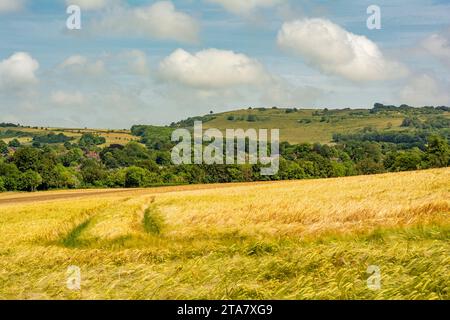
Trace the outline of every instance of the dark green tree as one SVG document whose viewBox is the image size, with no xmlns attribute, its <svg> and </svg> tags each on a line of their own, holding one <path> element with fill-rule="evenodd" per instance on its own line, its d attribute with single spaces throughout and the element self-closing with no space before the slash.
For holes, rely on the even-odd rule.
<svg viewBox="0 0 450 320">
<path fill-rule="evenodd" d="M 145 186 L 146 182 L 147 170 L 138 167 L 132 166 L 133 167 L 129 167 L 126 171 L 125 180 L 125 186 L 128 188 L 134 188 L 141 187 Z"/>
<path fill-rule="evenodd" d="M 7 163 L 0 161 L 0 176 L 1 176 L 3 180 L 4 186 L 8 191 L 14 191 L 19 189 L 20 185 L 20 178 L 21 174 L 20 172 L 14 163 Z"/>
<path fill-rule="evenodd" d="M 42 177 L 36 172 L 32 170 L 28 170 L 22 174 L 20 178 L 20 189 L 23 191 L 27 191 L 32 192 L 36 191 L 39 186 L 41 185 L 42 181 Z"/>
<path fill-rule="evenodd" d="M 10 146 L 8 147 L 18 148 L 22 145 L 21 144 L 18 139 L 14 139 L 10 141 L 8 145 Z"/>
<path fill-rule="evenodd" d="M 19 170 L 23 172 L 30 170 L 37 171 L 41 161 L 40 153 L 38 149 L 30 147 L 23 147 L 18 149 L 15 153 L 13 157 L 13 161 L 16 165 Z"/>
<path fill-rule="evenodd" d="M 7 191 L 4 180 L 0 175 L 0 192 L 2 192 Z"/>
<path fill-rule="evenodd" d="M 441 137 L 436 135 L 429 136 L 428 142 L 427 151 L 426 149 L 428 163 L 430 167 L 445 167 L 449 165 L 450 157 L 450 149 L 447 141 Z"/>
<path fill-rule="evenodd" d="M 0 140 L 0 156 L 3 155 L 3 156 L 8 154 L 8 145 L 2 140 Z"/>
<path fill-rule="evenodd" d="M 421 169 L 422 165 L 423 153 L 417 147 L 415 149 L 404 151 L 399 152 L 396 156 L 393 164 L 391 169 L 395 171 L 405 171 L 416 170 Z"/>
<path fill-rule="evenodd" d="M 99 162 L 93 159 L 88 159 L 83 162 L 83 163 L 81 167 L 81 174 L 85 183 L 89 185 L 101 186 L 103 183 L 103 179 L 106 177 L 106 173 L 102 164 Z"/>
<path fill-rule="evenodd" d="M 81 149 L 77 148 L 71 148 L 71 149 L 67 151 L 67 152 L 60 156 L 60 160 L 64 166 L 68 167 L 73 165 L 74 166 L 81 163 L 83 159 L 83 152 Z"/>
</svg>

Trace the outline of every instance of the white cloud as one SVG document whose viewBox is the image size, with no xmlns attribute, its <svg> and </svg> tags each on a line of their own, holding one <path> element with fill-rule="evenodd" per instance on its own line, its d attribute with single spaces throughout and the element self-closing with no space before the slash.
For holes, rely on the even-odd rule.
<svg viewBox="0 0 450 320">
<path fill-rule="evenodd" d="M 82 66 L 87 64 L 88 60 L 86 57 L 79 55 L 73 55 L 65 60 L 60 66 L 63 68 L 74 66 Z"/>
<path fill-rule="evenodd" d="M 238 15 L 249 15 L 255 10 L 259 8 L 267 8 L 276 6 L 285 2 L 285 0 L 206 0 L 209 2 L 221 5 L 223 7 L 228 11 Z"/>
<path fill-rule="evenodd" d="M 149 75 L 150 71 L 150 69 L 147 56 L 143 51 L 135 49 L 135 50 L 126 51 L 120 55 L 120 58 L 124 58 L 127 62 L 127 71 L 133 74 L 140 75 Z"/>
<path fill-rule="evenodd" d="M 212 108 L 217 111 L 246 106 L 274 106 L 286 107 L 311 105 L 324 95 L 321 90 L 308 86 L 294 85 L 281 78 L 269 73 L 263 65 L 256 60 L 246 55 L 224 50 L 212 49 L 203 50 L 196 53 L 190 53 L 182 49 L 178 49 L 160 62 L 159 75 L 165 80 L 164 99 L 170 101 L 172 105 L 183 106 L 182 108 L 190 109 L 194 112 L 207 112 Z"/>
<path fill-rule="evenodd" d="M 119 3 L 119 0 L 66 0 L 66 4 L 67 6 L 72 5 L 78 5 L 83 10 L 98 10 L 103 9 L 109 6 Z"/>
<path fill-rule="evenodd" d="M 159 71 L 163 78 L 174 81 L 186 86 L 202 89 L 218 89 L 242 85 L 249 85 L 260 84 L 265 81 L 270 80 L 270 77 L 261 64 L 257 61 L 243 54 L 239 54 L 232 51 L 226 51 L 215 49 L 209 49 L 192 54 L 182 49 L 178 49 L 160 63 Z"/>
<path fill-rule="evenodd" d="M 0 14 L 3 13 L 8 13 L 21 11 L 24 7 L 24 0 L 0 0 Z"/>
<path fill-rule="evenodd" d="M 68 58 L 60 64 L 59 68 L 61 69 L 68 70 L 75 73 L 82 75 L 97 76 L 101 75 L 105 73 L 105 66 L 103 60 L 98 60 L 91 62 L 87 57 L 80 55 L 73 55 Z"/>
<path fill-rule="evenodd" d="M 429 53 L 440 60 L 444 64 L 450 68 L 450 30 L 447 38 L 444 34 L 435 34 L 431 35 L 422 41 L 421 46 Z"/>
<path fill-rule="evenodd" d="M 407 75 L 407 68 L 397 62 L 388 60 L 383 54 L 376 44 L 365 37 L 353 34 L 328 20 L 315 18 L 317 19 L 306 19 L 285 23 L 279 32 L 278 37 L 278 45 L 283 49 L 298 55 L 306 59 L 308 63 L 318 68 L 322 71 L 329 74 L 334 74 L 356 82 L 363 81 L 385 80 L 403 77 Z"/>
<path fill-rule="evenodd" d="M 443 105 L 450 105 L 450 92 L 448 89 L 449 86 L 437 80 L 432 76 L 427 74 L 422 74 L 413 76 L 408 84 L 400 91 L 400 98 L 403 104 L 404 103 L 415 106 L 427 106 L 432 105 L 436 106 Z"/>
<path fill-rule="evenodd" d="M 84 101 L 84 97 L 82 93 L 78 92 L 71 93 L 71 92 L 60 91 L 56 91 L 51 94 L 51 101 L 56 104 L 59 105 L 80 105 L 85 102 Z"/>
<path fill-rule="evenodd" d="M 304 108 L 310 107 L 316 103 L 324 94 L 323 90 L 310 86 L 295 86 L 280 79 L 273 83 L 264 90 L 261 97 L 261 102 L 266 106 L 270 106 L 287 107 L 285 108 L 294 107 Z"/>
<path fill-rule="evenodd" d="M 187 14 L 176 10 L 172 2 L 168 1 L 160 1 L 148 6 L 130 8 L 121 6 L 109 11 L 98 21 L 94 22 L 93 29 L 98 33 L 110 35 L 136 36 L 172 40 L 183 42 L 192 43 L 198 42 L 199 36 L 199 26 L 196 20 Z"/>
<path fill-rule="evenodd" d="M 0 62 L 0 89 L 4 88 L 9 89 L 17 89 L 21 90 L 30 85 L 32 85 L 38 82 L 35 72 L 39 69 L 39 64 L 36 60 L 32 58 L 30 54 L 23 52 L 14 53 L 14 54 L 8 58 Z"/>
</svg>

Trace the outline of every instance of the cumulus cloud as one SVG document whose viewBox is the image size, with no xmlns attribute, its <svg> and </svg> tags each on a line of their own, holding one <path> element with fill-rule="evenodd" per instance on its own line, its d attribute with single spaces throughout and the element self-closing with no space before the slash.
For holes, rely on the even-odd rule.
<svg viewBox="0 0 450 320">
<path fill-rule="evenodd" d="M 56 91 L 52 93 L 50 98 L 52 102 L 58 105 L 62 105 L 64 106 L 71 105 L 80 105 L 84 102 L 84 98 L 83 94 L 79 92 L 74 92 Z"/>
<path fill-rule="evenodd" d="M 449 29 L 448 36 L 441 34 L 435 34 L 431 35 L 422 41 L 421 45 L 427 52 L 440 60 L 446 66 L 450 67 L 450 31 Z"/>
<path fill-rule="evenodd" d="M 324 96 L 324 90 L 310 86 L 295 86 L 281 79 L 274 82 L 264 90 L 261 96 L 261 101 L 265 106 L 292 107 L 310 107 L 315 104 L 318 100 Z"/>
<path fill-rule="evenodd" d="M 87 64 L 88 60 L 86 57 L 79 55 L 73 55 L 66 59 L 60 66 L 62 68 L 64 68 L 74 66 L 82 66 L 86 64 Z"/>
<path fill-rule="evenodd" d="M 29 54 L 25 52 L 19 52 L 14 54 L 8 58 L 0 62 L 0 89 L 16 89 L 20 90 L 25 88 L 38 82 L 38 80 L 36 76 L 36 72 L 39 68 L 39 63 Z"/>
<path fill-rule="evenodd" d="M 8 13 L 21 11 L 24 7 L 24 0 L 0 0 L 0 14 L 4 13 Z"/>
<path fill-rule="evenodd" d="M 159 70 L 163 78 L 174 81 L 186 86 L 205 89 L 217 89 L 242 85 L 250 85 L 259 84 L 270 79 L 270 77 L 263 66 L 257 61 L 243 54 L 239 54 L 232 51 L 227 51 L 215 49 L 208 49 L 192 54 L 182 49 L 178 49 L 160 63 Z"/>
<path fill-rule="evenodd" d="M 285 2 L 285 0 L 244 0 L 246 1 L 240 0 L 207 0 L 208 2 L 218 4 L 225 8 L 229 12 L 239 15 L 246 15 L 250 14 L 255 10 L 259 8 L 267 8 L 276 6 Z"/>
<path fill-rule="evenodd" d="M 103 9 L 109 6 L 120 3 L 119 2 L 119 0 L 66 0 L 66 4 L 67 6 L 72 5 L 77 5 L 83 10 L 98 10 Z"/>
<path fill-rule="evenodd" d="M 125 58 L 123 59 L 127 61 L 127 71 L 133 74 L 140 75 L 149 75 L 150 71 L 150 69 L 147 56 L 143 51 L 135 49 L 136 50 L 133 50 L 127 51 L 121 54 L 120 53 L 120 58 Z"/>
<path fill-rule="evenodd" d="M 432 105 L 436 106 L 441 105 L 450 105 L 450 93 L 448 89 L 449 85 L 439 81 L 432 76 L 427 74 L 420 74 L 412 77 L 410 81 L 400 92 L 400 98 L 403 103 L 415 106 L 427 106 Z"/>
<path fill-rule="evenodd" d="M 105 66 L 103 60 L 90 61 L 87 57 L 80 55 L 73 55 L 68 58 L 60 64 L 59 68 L 63 70 L 67 70 L 77 74 L 83 75 L 94 76 L 98 76 L 105 73 Z"/>
<path fill-rule="evenodd" d="M 278 43 L 279 47 L 302 57 L 309 63 L 314 66 L 319 68 L 322 72 L 337 75 L 355 82 L 393 79 L 403 77 L 407 75 L 407 69 L 401 64 L 386 58 L 376 44 L 363 36 L 356 35 L 335 24 L 328 20 L 315 18 L 292 21 L 284 24 L 278 34 Z"/>
<path fill-rule="evenodd" d="M 199 26 L 197 21 L 187 14 L 176 10 L 172 2 L 168 1 L 160 1 L 151 5 L 132 8 L 122 6 L 116 7 L 108 12 L 98 21 L 94 22 L 93 26 L 94 32 L 111 35 L 136 36 L 172 40 L 189 43 L 194 43 L 198 42 L 199 36 Z"/>
<path fill-rule="evenodd" d="M 224 50 L 208 49 L 194 53 L 190 53 L 182 49 L 178 49 L 160 62 L 158 71 L 166 86 L 165 90 L 164 99 L 184 108 L 195 108 L 202 111 L 209 111 L 213 105 L 215 111 L 226 110 L 231 107 L 238 108 L 246 105 L 257 106 L 278 106 L 283 107 L 311 105 L 322 97 L 323 92 L 316 88 L 292 84 L 285 80 L 272 74 L 258 61 L 244 54 Z"/>
</svg>

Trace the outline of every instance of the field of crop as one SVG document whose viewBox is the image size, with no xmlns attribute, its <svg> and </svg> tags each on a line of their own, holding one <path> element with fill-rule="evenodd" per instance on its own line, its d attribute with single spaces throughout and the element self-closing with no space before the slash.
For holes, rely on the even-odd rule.
<svg viewBox="0 0 450 320">
<path fill-rule="evenodd" d="M 415 172 L 321 180 L 166 188 L 162 189 L 41 193 L 29 195 L 5 194 L 0 197 L 0 299 L 450 299 L 450 168 Z M 71 290 L 66 286 L 68 266 L 78 266 L 81 271 L 81 290 Z M 378 266 L 381 272 L 379 291 L 367 286 L 368 266 Z"/>
<path fill-rule="evenodd" d="M 58 134 L 58 133 L 62 133 L 66 136 L 74 138 L 74 142 L 77 142 L 83 133 L 91 133 L 105 138 L 106 143 L 100 147 L 108 146 L 112 144 L 119 144 L 124 145 L 132 141 L 140 140 L 139 138 L 132 135 L 129 130 L 118 130 L 96 129 L 80 129 L 58 128 L 37 128 L 20 127 L 16 128 L 4 128 L 5 131 L 9 129 L 15 131 L 31 134 L 45 135 L 51 132 Z M 17 139 L 21 142 L 21 144 L 29 145 L 33 142 L 31 137 L 21 137 Z M 15 138 L 6 138 L 0 139 L 8 143 Z"/>
</svg>

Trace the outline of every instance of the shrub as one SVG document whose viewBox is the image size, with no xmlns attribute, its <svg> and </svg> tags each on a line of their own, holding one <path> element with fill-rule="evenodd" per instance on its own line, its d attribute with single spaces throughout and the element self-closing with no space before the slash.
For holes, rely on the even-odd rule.
<svg viewBox="0 0 450 320">
<path fill-rule="evenodd" d="M 108 187 L 113 188 L 121 187 L 125 187 L 126 183 L 126 177 L 127 169 L 117 169 L 119 170 L 115 170 L 111 171 L 107 178 L 106 183 Z"/>
<path fill-rule="evenodd" d="M 141 168 L 133 166 L 129 167 L 126 171 L 125 178 L 125 186 L 128 188 L 133 188 L 142 187 L 144 186 L 146 182 L 146 178 L 148 171 L 148 170 Z"/>
<path fill-rule="evenodd" d="M 14 139 L 10 141 L 8 145 L 9 145 L 9 147 L 17 148 L 21 146 L 21 143 L 18 141 L 20 140 Z"/>
<path fill-rule="evenodd" d="M 427 156 L 428 162 L 431 167 L 445 167 L 449 164 L 450 160 L 450 149 L 449 145 L 447 141 L 441 137 L 436 135 L 428 137 Z"/>
<path fill-rule="evenodd" d="M 254 115 L 248 115 L 247 120 L 249 122 L 256 122 L 257 120 L 256 116 Z"/>
<path fill-rule="evenodd" d="M 4 181 L 2 177 L 0 177 L 0 192 L 2 192 L 6 191 L 6 189 Z"/>
<path fill-rule="evenodd" d="M 15 164 L 11 163 L 12 164 L 0 162 L 0 176 L 2 177 L 4 185 L 4 188 L 9 191 L 14 191 L 19 189 L 20 179 L 21 174 Z"/>
<path fill-rule="evenodd" d="M 8 145 L 2 140 L 0 140 L 0 155 L 4 155 L 8 154 Z"/>
<path fill-rule="evenodd" d="M 20 180 L 20 189 L 23 191 L 27 191 L 32 192 L 36 191 L 38 187 L 42 184 L 42 178 L 40 174 L 32 170 L 27 171 L 21 175 Z"/>
</svg>

